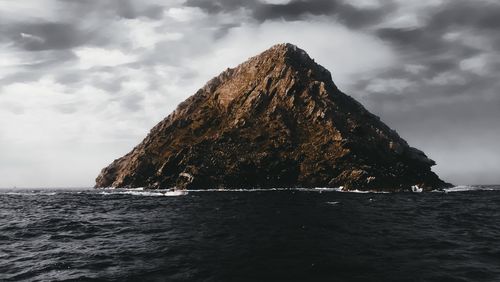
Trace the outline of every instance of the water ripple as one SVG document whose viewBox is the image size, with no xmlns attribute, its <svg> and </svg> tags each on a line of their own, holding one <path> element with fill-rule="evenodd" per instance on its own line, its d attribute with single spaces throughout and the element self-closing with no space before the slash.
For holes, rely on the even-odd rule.
<svg viewBox="0 0 500 282">
<path fill-rule="evenodd" d="M 401 193 L 389 194 L 367 193 L 341 193 L 333 189 L 277 189 L 273 191 L 194 191 L 174 197 L 160 197 L 169 191 L 120 190 L 0 190 L 0 281 L 7 281 L 283 281 L 500 281 L 500 246 L 497 242 L 500 235 L 500 191 L 498 186 L 482 187 L 456 187 L 443 193 Z"/>
</svg>

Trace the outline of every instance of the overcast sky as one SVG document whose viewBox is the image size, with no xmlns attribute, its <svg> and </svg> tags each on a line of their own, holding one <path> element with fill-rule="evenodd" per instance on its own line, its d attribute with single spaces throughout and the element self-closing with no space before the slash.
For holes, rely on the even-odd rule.
<svg viewBox="0 0 500 282">
<path fill-rule="evenodd" d="M 421 149 L 438 164 L 433 169 L 443 178 L 456 184 L 500 184 L 500 3 L 494 0 L 424 0 L 416 1 L 394 0 L 175 0 L 164 1 L 156 0 L 0 0 L 0 187 L 92 186 L 100 169 L 129 151 L 144 138 L 150 128 L 171 112 L 177 104 L 192 94 L 212 77 L 277 43 L 288 42 L 298 45 L 331 71 L 335 82 L 343 91 L 357 99 L 414 146 Z"/>
</svg>

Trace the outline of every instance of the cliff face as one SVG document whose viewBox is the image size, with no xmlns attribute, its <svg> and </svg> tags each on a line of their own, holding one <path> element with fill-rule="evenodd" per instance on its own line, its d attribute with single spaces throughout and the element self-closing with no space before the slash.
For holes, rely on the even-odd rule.
<svg viewBox="0 0 500 282">
<path fill-rule="evenodd" d="M 346 189 L 399 191 L 408 190 L 415 184 L 426 190 L 450 186 L 441 180 L 430 169 L 435 163 L 422 152 L 409 146 L 407 142 L 351 97 L 341 92 L 333 82 L 329 71 L 317 64 L 302 50 L 291 44 L 279 44 L 238 66 L 227 70 L 211 80 L 195 94 L 179 105 L 176 110 L 153 128 L 145 139 L 129 153 L 104 168 L 96 180 L 96 187 L 205 188 L 342 187 Z"/>
</svg>

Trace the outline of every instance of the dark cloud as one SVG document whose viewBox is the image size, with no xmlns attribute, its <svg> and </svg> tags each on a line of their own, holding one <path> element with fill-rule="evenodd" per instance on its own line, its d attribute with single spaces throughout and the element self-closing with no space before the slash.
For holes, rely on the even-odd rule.
<svg viewBox="0 0 500 282">
<path fill-rule="evenodd" d="M 14 52 L 23 51 L 22 62 L 16 66 L 16 70 L 0 77 L 0 83 L 5 86 L 11 83 L 35 81 L 48 74 L 54 76 L 56 80 L 66 85 L 75 84 L 85 80 L 85 73 L 76 69 L 78 59 L 74 52 L 75 48 L 84 46 L 117 48 L 117 39 L 124 31 L 118 31 L 114 30 L 112 23 L 122 19 L 159 19 L 163 17 L 165 7 L 154 4 L 123 0 L 54 0 L 55 8 L 58 12 L 58 16 L 49 19 L 42 17 L 21 16 L 16 18 L 4 16 L 6 12 L 0 9 L 0 44 Z M 105 81 L 98 81 L 98 87 L 116 91 L 120 87 Z M 130 48 L 131 43 L 125 41 L 118 43 L 124 48 Z M 73 70 L 69 65 L 63 66 L 73 61 Z M 17 11 L 22 14 L 24 10 Z"/>
<path fill-rule="evenodd" d="M 419 48 L 421 43 L 425 43 L 427 34 L 424 29 L 418 28 L 382 28 L 377 31 L 377 35 L 381 38 L 404 48 L 407 48 L 413 46 Z M 426 42 L 429 43 L 434 43 L 432 42 Z"/>
<path fill-rule="evenodd" d="M 425 56 L 440 57 L 453 53 L 457 57 L 470 57 L 482 51 L 476 48 L 447 40 L 444 37 L 446 33 L 432 28 L 428 26 L 424 27 L 414 28 L 381 28 L 376 31 L 376 35 L 380 38 L 390 43 L 402 52 L 406 53 L 413 52 L 418 53 L 425 58 Z"/>
<path fill-rule="evenodd" d="M 395 11 L 398 6 L 389 0 L 384 2 L 383 6 L 375 8 L 358 8 L 349 4 L 345 3 L 339 7 L 337 15 L 340 21 L 348 27 L 355 28 L 365 27 L 382 22 L 385 18 L 387 16 Z"/>
<path fill-rule="evenodd" d="M 465 60 L 490 53 L 494 56 L 500 55 L 500 50 L 489 48 L 496 42 L 500 42 L 500 36 L 495 30 L 500 21 L 500 5 L 487 2 L 448 1 L 438 8 L 424 10 L 425 16 L 424 21 L 420 26 L 411 28 L 401 28 L 387 27 L 376 29 L 374 34 L 383 40 L 389 43 L 399 52 L 404 64 L 392 66 L 389 70 L 378 74 L 376 78 L 387 79 L 398 75 L 404 77 L 416 86 L 415 93 L 405 95 L 409 97 L 416 96 L 422 99 L 434 99 L 465 95 L 473 96 L 485 89 L 491 92 L 491 86 L 496 84 L 496 75 L 480 74 L 462 68 L 461 63 Z M 422 66 L 421 72 L 410 74 L 406 69 L 407 63 Z M 486 69 L 496 62 L 480 61 L 476 67 Z M 377 93 L 372 93 L 376 101 L 390 101 Z M 448 38 L 450 34 L 455 34 L 453 39 Z"/>
<path fill-rule="evenodd" d="M 25 18 L 21 17 L 17 19 L 3 17 L 0 10 L 0 43 L 7 43 L 12 46 L 27 51 L 61 50 L 70 49 L 83 45 L 100 46 L 106 46 L 116 43 L 115 32 L 111 24 L 117 20 L 128 19 L 160 20 L 164 15 L 165 7 L 154 3 L 125 0 L 54 0 L 61 16 L 50 20 L 39 18 Z M 119 29 L 119 33 L 124 32 Z"/>
<path fill-rule="evenodd" d="M 287 3 L 281 4 L 274 4 L 264 3 L 254 0 L 245 1 L 241 0 L 234 1 L 228 0 L 187 0 L 186 6 L 198 7 L 209 13 L 229 12 L 243 8 L 251 11 L 251 15 L 258 21 L 274 20 L 281 19 L 288 21 L 293 21 L 305 19 L 309 16 L 329 16 L 336 17 L 337 20 L 349 27 L 357 28 L 380 22 L 388 14 L 394 11 L 396 5 L 391 1 L 385 1 L 382 7 L 370 8 L 361 8 L 351 5 L 348 1 L 336 0 L 293 0 Z"/>
<path fill-rule="evenodd" d="M 191 7 L 198 7 L 209 13 L 230 12 L 242 8 L 248 8 L 253 9 L 262 4 L 257 0 L 187 0 L 185 5 Z"/>
<path fill-rule="evenodd" d="M 391 2 L 387 2 L 383 7 L 373 8 L 358 8 L 342 1 L 319 0 L 313 1 L 295 0 L 285 4 L 271 4 L 259 5 L 254 9 L 253 14 L 256 19 L 262 21 L 276 19 L 283 19 L 291 21 L 303 19 L 308 16 L 335 16 L 337 20 L 349 27 L 353 28 L 357 28 L 380 22 L 385 15 L 392 12 L 393 7 Z"/>
<path fill-rule="evenodd" d="M 154 19 L 160 19 L 163 15 L 163 7 L 155 4 L 144 4 L 139 1 L 123 0 L 87 0 L 83 1 L 79 0 L 57 0 L 63 5 L 63 9 L 76 14 L 82 15 L 97 14 L 120 17 L 120 18 L 133 19 L 142 17 Z"/>
<path fill-rule="evenodd" d="M 52 22 L 41 22 L 37 23 L 11 23 L 3 27 L 1 31 L 2 37 L 4 41 L 8 41 L 27 51 L 38 51 L 58 49 L 69 49 L 85 43 L 89 36 L 86 32 L 82 31 L 76 26 L 70 23 Z"/>
<path fill-rule="evenodd" d="M 305 15 L 330 15 L 336 13 L 339 9 L 340 4 L 336 1 L 326 1 L 323 0 L 319 1 L 292 1 L 286 4 L 266 4 L 258 5 L 253 12 L 254 17 L 260 21 L 276 19 L 295 20 L 301 19 Z"/>
<path fill-rule="evenodd" d="M 456 0 L 452 1 L 448 1 L 435 12 L 429 23 L 429 27 L 442 30 L 457 28 L 473 28 L 485 31 L 497 31 L 500 26 L 500 3 L 491 1 L 471 1 Z"/>
<path fill-rule="evenodd" d="M 456 70 L 459 68 L 459 61 L 456 60 L 456 58 L 451 58 L 447 57 L 449 58 L 435 58 L 426 63 L 427 70 L 421 73 L 426 78 L 431 78 L 437 75 L 438 74 L 451 71 Z"/>
</svg>

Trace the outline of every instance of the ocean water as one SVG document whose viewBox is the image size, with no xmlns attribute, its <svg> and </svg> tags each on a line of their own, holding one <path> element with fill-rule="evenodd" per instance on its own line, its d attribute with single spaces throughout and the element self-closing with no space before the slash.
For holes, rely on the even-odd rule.
<svg viewBox="0 0 500 282">
<path fill-rule="evenodd" d="M 451 188 L 445 192 L 417 193 L 346 193 L 328 189 L 312 189 L 261 191 L 189 191 L 186 195 L 136 190 L 56 190 L 8 189 L 0 190 L 0 281 L 500 281 L 500 186 L 462 187 Z"/>
</svg>

